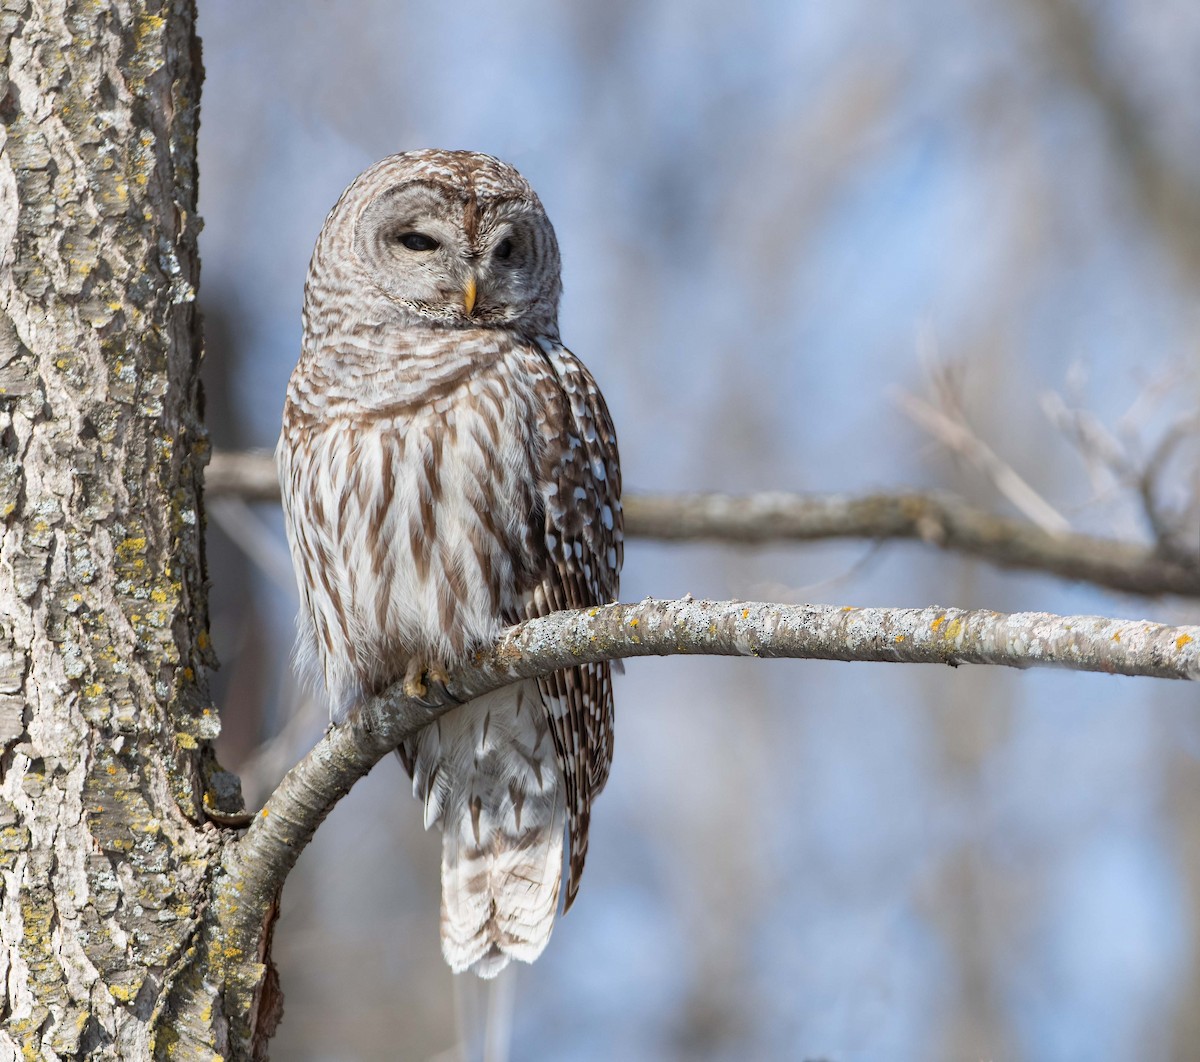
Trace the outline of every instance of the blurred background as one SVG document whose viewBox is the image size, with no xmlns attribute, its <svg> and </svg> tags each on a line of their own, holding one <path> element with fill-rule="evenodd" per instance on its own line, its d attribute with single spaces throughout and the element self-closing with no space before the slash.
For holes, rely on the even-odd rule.
<svg viewBox="0 0 1200 1062">
<path fill-rule="evenodd" d="M 382 155 L 423 145 L 487 150 L 517 164 L 538 191 L 559 233 L 564 262 L 563 337 L 598 377 L 619 429 L 627 491 L 837 491 L 939 486 L 998 512 L 1149 542 L 1135 481 L 1162 441 L 1200 405 L 1200 7 L 1191 0 L 914 0 L 895 6 L 865 0 L 396 2 L 203 0 L 200 19 L 206 70 L 200 147 L 207 412 L 217 448 L 273 447 L 299 339 L 302 284 L 315 235 L 344 185 Z M 1200 1057 L 1200 697 L 1182 684 L 1070 674 L 821 663 L 675 659 L 632 662 L 617 686 L 616 764 L 596 811 L 584 888 L 541 961 L 516 977 L 514 1059 L 1151 1060 Z M 453 986 L 437 944 L 439 838 L 427 834 L 399 762 L 387 760 L 339 805 L 289 880 L 275 944 L 287 1005 L 272 1057 L 301 1061 L 454 1058 Z M 739 597 L 877 605 L 959 605 L 1200 621 L 1195 601 L 1141 599 L 994 569 L 922 546 L 842 543 L 753 550 L 630 541 L 621 597 Z M 303 706 L 288 665 L 296 603 L 278 509 L 213 499 L 209 519 L 213 634 L 223 666 L 214 683 L 225 726 L 220 753 L 257 803 L 323 729 L 324 706 Z M 1194 487 L 1183 445 L 1159 481 L 1164 498 L 1180 506 Z M 1007 474 L 1017 474 L 1044 502 L 1015 509 Z"/>
</svg>

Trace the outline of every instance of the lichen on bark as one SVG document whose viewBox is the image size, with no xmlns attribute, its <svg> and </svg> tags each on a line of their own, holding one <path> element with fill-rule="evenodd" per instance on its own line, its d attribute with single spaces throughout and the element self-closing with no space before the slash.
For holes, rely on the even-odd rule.
<svg viewBox="0 0 1200 1062">
<path fill-rule="evenodd" d="M 218 724 L 203 676 L 213 662 L 207 639 L 200 481 L 209 446 L 200 419 L 198 330 L 194 302 L 198 278 L 195 151 L 200 73 L 192 0 L 99 3 L 83 0 L 31 3 L 6 0 L 0 7 L 0 564 L 0 961 L 7 992 L 0 1048 L 30 1058 L 151 1057 L 158 1029 L 169 1028 L 172 981 L 188 968 L 221 838 L 203 816 L 205 777 Z"/>
</svg>

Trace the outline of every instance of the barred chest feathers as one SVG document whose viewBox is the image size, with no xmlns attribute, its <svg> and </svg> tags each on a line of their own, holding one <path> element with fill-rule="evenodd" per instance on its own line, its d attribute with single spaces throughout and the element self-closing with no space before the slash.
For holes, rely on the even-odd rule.
<svg viewBox="0 0 1200 1062">
<path fill-rule="evenodd" d="M 343 381 L 318 394 L 321 374 L 308 373 L 304 390 L 288 394 L 294 422 L 306 407 L 319 416 L 304 432 L 285 432 L 279 451 L 293 552 L 304 573 L 298 659 L 311 678 L 323 678 L 338 716 L 362 695 L 402 674 L 411 653 L 452 661 L 468 647 L 490 641 L 514 614 L 523 573 L 516 570 L 528 535 L 536 532 L 534 491 L 546 413 L 540 406 L 536 383 L 548 371 L 539 351 L 507 344 L 503 350 L 483 350 L 484 359 L 442 358 L 460 371 L 421 385 L 420 372 L 393 363 L 369 380 Z M 351 402 L 339 392 L 351 385 L 358 396 Z M 459 356 L 463 337 L 454 336 Z"/>
</svg>

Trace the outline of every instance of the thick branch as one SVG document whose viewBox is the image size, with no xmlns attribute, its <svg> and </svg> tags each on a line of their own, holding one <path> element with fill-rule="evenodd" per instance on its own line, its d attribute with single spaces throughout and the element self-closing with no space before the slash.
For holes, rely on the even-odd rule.
<svg viewBox="0 0 1200 1062">
<path fill-rule="evenodd" d="M 1145 546 L 1079 534 L 1049 532 L 1025 521 L 999 517 L 941 493 L 901 492 L 858 496 L 808 496 L 780 493 L 734 496 L 717 494 L 633 495 L 625 499 L 625 529 L 628 536 L 673 541 L 711 541 L 747 545 L 841 538 L 918 540 L 982 559 L 1000 567 L 1037 571 L 1141 596 L 1200 596 L 1200 554 L 1187 560 L 1165 557 Z M 205 480 L 208 495 L 235 495 L 249 500 L 278 501 L 279 489 L 272 457 L 262 453 L 227 453 L 214 456 Z"/>
<path fill-rule="evenodd" d="M 211 953 L 243 955 L 258 945 L 261 929 L 289 871 L 323 819 L 342 796 L 386 754 L 452 706 L 517 679 L 540 676 L 573 664 L 635 656 L 691 654 L 947 664 L 977 663 L 1018 667 L 1059 666 L 1082 671 L 1182 679 L 1200 679 L 1200 627 L 1169 627 L 1149 622 L 1031 613 L 1009 615 L 982 610 L 846 608 L 824 605 L 790 606 L 751 602 L 647 601 L 632 605 L 617 604 L 585 611 L 559 613 L 512 627 L 487 651 L 456 672 L 446 693 L 429 705 L 413 701 L 395 687 L 361 706 L 343 725 L 330 730 L 282 782 L 244 836 L 227 850 L 217 921 L 224 938 Z"/>
</svg>

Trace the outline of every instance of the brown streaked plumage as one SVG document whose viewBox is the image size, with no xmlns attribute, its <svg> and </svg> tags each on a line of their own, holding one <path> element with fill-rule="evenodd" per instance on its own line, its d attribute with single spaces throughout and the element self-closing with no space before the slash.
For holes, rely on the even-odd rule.
<svg viewBox="0 0 1200 1062">
<path fill-rule="evenodd" d="M 487 155 L 424 150 L 389 157 L 360 175 L 334 206 L 317 241 L 306 286 L 302 354 L 289 386 L 278 456 L 289 535 L 301 597 L 298 661 L 328 689 L 335 719 L 365 695 L 402 679 L 413 694 L 510 623 L 559 609 L 600 604 L 615 598 L 622 556 L 620 471 L 615 435 L 604 401 L 586 368 L 562 346 L 558 336 L 559 258 L 554 232 L 536 196 L 517 170 Z M 612 751 L 612 701 L 609 666 L 571 668 L 542 681 L 518 683 L 452 710 L 399 750 L 430 823 L 443 828 L 442 948 L 452 968 L 492 976 L 513 958 L 532 962 L 549 939 L 559 896 L 564 827 L 570 840 L 565 907 L 576 895 L 586 856 L 591 804 L 607 779 Z"/>
</svg>

